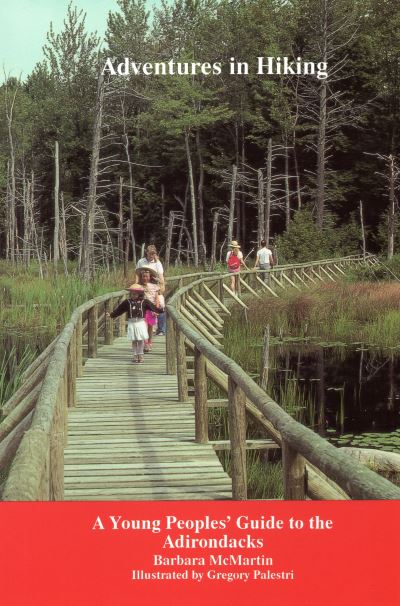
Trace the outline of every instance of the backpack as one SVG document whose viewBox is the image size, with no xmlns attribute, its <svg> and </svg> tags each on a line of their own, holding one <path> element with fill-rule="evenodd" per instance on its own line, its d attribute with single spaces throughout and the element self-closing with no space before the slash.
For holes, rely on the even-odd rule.
<svg viewBox="0 0 400 606">
<path fill-rule="evenodd" d="M 134 319 L 143 318 L 143 307 L 142 309 L 143 300 L 138 300 L 134 301 L 130 300 L 129 299 L 130 311 L 129 317 Z"/>
<path fill-rule="evenodd" d="M 240 260 L 236 253 L 232 251 L 229 256 L 227 264 L 230 271 L 235 271 L 239 269 L 240 267 Z"/>
</svg>

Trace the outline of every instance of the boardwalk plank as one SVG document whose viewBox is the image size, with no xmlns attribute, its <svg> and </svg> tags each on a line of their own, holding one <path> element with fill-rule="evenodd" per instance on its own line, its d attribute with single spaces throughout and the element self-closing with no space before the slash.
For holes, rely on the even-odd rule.
<svg viewBox="0 0 400 606">
<path fill-rule="evenodd" d="M 99 349 L 97 358 L 87 360 L 83 376 L 77 380 L 77 406 L 69 410 L 68 444 L 65 450 L 65 500 L 177 500 L 231 499 L 231 479 L 224 471 L 212 445 L 194 443 L 194 402 L 180 403 L 177 399 L 177 377 L 165 374 L 165 339 L 156 340 L 153 351 L 145 357 L 145 363 L 140 365 L 132 364 L 129 346 L 125 338 L 118 338 L 113 344 Z"/>
</svg>

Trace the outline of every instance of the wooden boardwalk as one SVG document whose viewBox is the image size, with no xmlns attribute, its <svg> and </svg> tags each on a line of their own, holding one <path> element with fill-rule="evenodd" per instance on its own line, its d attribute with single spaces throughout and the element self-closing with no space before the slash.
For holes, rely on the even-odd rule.
<svg viewBox="0 0 400 606">
<path fill-rule="evenodd" d="M 86 360 L 83 377 L 77 379 L 77 407 L 68 410 L 68 445 L 65 450 L 65 500 L 210 500 L 231 498 L 231 479 L 224 471 L 212 446 L 196 444 L 194 440 L 195 425 L 193 404 L 177 402 L 177 376 L 165 374 L 165 337 L 155 337 L 152 353 L 145 354 L 145 363 L 138 365 L 131 362 L 129 344 L 125 338 L 116 339 L 112 345 L 100 347 L 96 358 Z"/>
</svg>

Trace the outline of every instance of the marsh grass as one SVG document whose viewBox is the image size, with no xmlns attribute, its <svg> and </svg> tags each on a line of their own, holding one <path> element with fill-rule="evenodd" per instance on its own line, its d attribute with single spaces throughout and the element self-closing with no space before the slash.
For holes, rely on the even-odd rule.
<svg viewBox="0 0 400 606">
<path fill-rule="evenodd" d="M 246 457 L 246 461 L 248 492 L 248 499 L 278 499 L 283 498 L 283 484 L 282 465 L 279 459 L 281 454 L 273 453 L 270 461 L 265 453 L 269 451 L 251 450 L 247 450 Z M 229 440 L 228 412 L 226 408 L 213 408 L 209 410 L 209 440 Z M 247 439 L 254 439 L 266 437 L 261 427 L 250 419 L 248 419 L 246 435 Z M 217 454 L 226 472 L 231 476 L 231 455 L 230 451 L 217 451 Z"/>
<path fill-rule="evenodd" d="M 281 461 L 263 460 L 263 456 L 259 451 L 252 450 L 247 451 L 246 464 L 247 477 L 248 499 L 283 499 L 283 473 Z M 222 464 L 229 475 L 231 475 L 231 456 L 229 451 L 220 451 L 218 454 Z"/>
<path fill-rule="evenodd" d="M 21 383 L 21 378 L 23 373 L 34 360 L 35 354 L 29 347 L 25 347 L 21 355 L 17 358 L 16 351 L 16 346 L 7 351 L 4 351 L 2 357 L 0 354 L 0 410 L 3 405 L 19 387 Z M 1 419 L 1 409 L 0 411 L 0 421 Z"/>
<path fill-rule="evenodd" d="M 49 264 L 44 278 L 40 278 L 38 268 L 33 262 L 30 267 L 14 266 L 4 260 L 0 262 L 0 402 L 5 402 L 17 388 L 20 375 L 33 360 L 60 332 L 69 319 L 74 309 L 91 298 L 111 291 L 123 289 L 134 280 L 134 267 L 130 267 L 131 277 L 125 280 L 122 267 L 112 272 L 98 272 L 90 282 L 83 281 L 76 270 L 76 265 L 69 263 L 69 276 L 56 272 Z M 169 269 L 168 275 L 193 272 L 193 269 L 183 265 Z"/>
<path fill-rule="evenodd" d="M 259 341 L 266 323 L 270 324 L 271 334 L 278 335 L 315 338 L 346 343 L 357 341 L 382 348 L 399 347 L 400 343 L 400 283 L 394 282 L 375 283 L 365 282 L 355 284 L 346 282 L 322 285 L 304 292 L 288 292 L 277 299 L 266 297 L 261 301 L 248 301 L 249 308 L 248 312 L 249 324 L 245 325 L 240 311 L 236 310 L 226 322 L 225 335 L 226 353 L 238 361 L 238 357 L 244 360 L 249 368 L 254 365 L 254 354 L 246 347 L 250 342 Z"/>
</svg>

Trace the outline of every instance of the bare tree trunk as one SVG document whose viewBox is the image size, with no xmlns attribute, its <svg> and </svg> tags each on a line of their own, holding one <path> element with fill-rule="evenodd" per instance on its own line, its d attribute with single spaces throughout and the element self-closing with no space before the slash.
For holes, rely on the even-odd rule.
<svg viewBox="0 0 400 606">
<path fill-rule="evenodd" d="M 132 256 L 133 264 L 136 265 L 136 244 L 134 230 L 134 216 L 133 193 L 133 175 L 132 166 L 130 158 L 129 146 L 129 142 L 127 134 L 125 134 L 125 148 L 128 165 L 129 181 L 129 202 L 130 218 L 129 222 L 130 226 L 131 234 Z"/>
<path fill-rule="evenodd" d="M 198 247 L 197 232 L 197 215 L 195 191 L 193 171 L 189 142 L 189 134 L 187 130 L 185 132 L 185 145 L 188 165 L 189 179 L 190 194 L 191 198 L 192 214 L 193 230 L 192 229 L 193 237 L 193 241 L 194 263 L 196 267 L 199 265 Z"/>
<path fill-rule="evenodd" d="M 219 213 L 218 211 L 214 211 L 213 215 L 212 234 L 211 256 L 210 265 L 210 270 L 214 270 L 216 263 L 216 255 L 217 237 L 217 233 L 219 217 Z"/>
<path fill-rule="evenodd" d="M 258 177 L 258 215 L 257 230 L 257 234 L 258 244 L 264 237 L 264 230 L 265 226 L 264 221 L 264 206 L 265 202 L 264 197 L 264 183 L 262 169 L 258 169 L 257 173 Z"/>
<path fill-rule="evenodd" d="M 16 87 L 11 102 L 9 99 L 7 83 L 6 85 L 5 105 L 7 125 L 8 137 L 10 151 L 9 170 L 9 192 L 7 210 L 8 219 L 7 224 L 8 229 L 7 232 L 7 255 L 12 263 L 15 263 L 15 252 L 16 248 L 15 244 L 16 234 L 16 188 L 15 165 L 15 152 L 12 128 L 13 124 L 13 113 L 16 96 L 18 88 L 18 84 Z"/>
<path fill-rule="evenodd" d="M 35 181 L 34 172 L 32 169 L 31 176 L 30 196 L 29 213 L 30 213 L 31 237 L 32 247 L 33 251 L 36 251 L 36 255 L 38 259 L 40 277 L 43 278 L 42 260 L 41 260 L 38 241 L 38 237 L 35 218 L 35 203 L 34 199 L 35 191 Z"/>
<path fill-rule="evenodd" d="M 182 242 L 184 230 L 184 225 L 186 220 L 187 208 L 188 197 L 189 187 L 189 180 L 186 185 L 185 191 L 185 195 L 184 199 L 182 219 L 181 225 L 178 238 L 178 243 L 177 260 L 179 264 L 181 261 Z"/>
<path fill-rule="evenodd" d="M 170 256 L 172 244 L 172 240 L 174 223 L 174 213 L 172 210 L 169 215 L 169 217 L 167 235 L 166 251 L 165 258 L 165 270 L 167 270 L 169 266 L 170 262 Z"/>
<path fill-rule="evenodd" d="M 100 73 L 98 81 L 95 121 L 94 125 L 91 164 L 89 186 L 89 191 L 87 201 L 84 226 L 83 232 L 81 265 L 80 270 L 86 280 L 90 279 L 92 275 L 94 266 L 94 223 L 98 173 L 98 167 L 100 152 L 100 144 L 102 125 L 104 90 L 104 77 Z"/>
<path fill-rule="evenodd" d="M 264 237 L 268 247 L 270 238 L 270 226 L 271 204 L 272 180 L 272 162 L 273 158 L 272 145 L 272 138 L 268 138 L 267 164 L 266 191 L 265 202 L 264 218 L 265 224 L 264 233 Z"/>
<path fill-rule="evenodd" d="M 124 262 L 124 250 L 123 246 L 124 238 L 123 210 L 123 178 L 124 177 L 120 176 L 119 183 L 119 201 L 118 224 L 118 258 L 120 263 Z"/>
<path fill-rule="evenodd" d="M 161 201 L 162 221 L 162 227 L 164 230 L 165 224 L 165 187 L 163 183 L 161 183 Z"/>
<path fill-rule="evenodd" d="M 242 190 L 237 201 L 237 211 L 236 215 L 237 219 L 237 227 L 236 231 L 238 235 L 244 244 L 246 238 L 246 231 L 245 208 L 245 193 L 241 187 Z M 241 170 L 243 171 L 245 167 L 246 161 L 246 149 L 245 142 L 246 144 L 245 133 L 245 123 L 243 117 L 243 98 L 241 98 L 241 119 L 240 123 L 241 127 Z"/>
<path fill-rule="evenodd" d="M 231 187 L 230 206 L 229 210 L 228 233 L 228 245 L 232 241 L 233 237 L 233 228 L 234 222 L 235 206 L 236 192 L 237 170 L 237 166 L 232 164 L 232 176 Z"/>
<path fill-rule="evenodd" d="M 204 228 L 204 212 L 203 197 L 204 175 L 204 171 L 201 142 L 199 132 L 197 129 L 196 134 L 196 145 L 198 154 L 199 168 L 198 196 L 198 204 L 199 226 L 199 233 L 200 245 L 199 254 L 201 263 L 205 265 L 206 257 L 206 248 Z"/>
<path fill-rule="evenodd" d="M 59 226 L 60 222 L 59 203 L 59 145 L 58 141 L 55 141 L 55 175 L 54 198 L 54 222 L 53 245 L 53 259 L 55 268 L 57 268 L 59 257 L 59 250 L 60 246 L 59 241 Z"/>
<path fill-rule="evenodd" d="M 325 79 L 320 82 L 319 99 L 320 103 L 319 110 L 319 124 L 317 144 L 317 184 L 316 199 L 317 211 L 316 215 L 318 228 L 322 229 L 324 220 L 325 200 L 325 183 L 326 161 L 326 138 L 327 116 L 327 84 Z M 328 26 L 328 9 L 326 0 L 323 1 L 322 29 L 322 54 L 321 61 L 327 62 Z"/>
<path fill-rule="evenodd" d="M 327 111 L 326 102 L 327 96 L 326 85 L 323 81 L 320 86 L 320 117 L 318 137 L 317 148 L 317 196 L 316 200 L 317 206 L 317 226 L 322 230 L 324 218 L 325 194 L 325 170 L 326 160 L 325 156 L 326 144 L 326 125 Z"/>
<path fill-rule="evenodd" d="M 297 205 L 297 209 L 300 210 L 302 206 L 301 188 L 299 171 L 298 166 L 298 160 L 297 158 L 296 143 L 294 139 L 293 146 L 293 152 L 294 166 L 296 181 L 296 187 Z"/>
<path fill-rule="evenodd" d="M 63 191 L 60 195 L 61 209 L 61 236 L 59 240 L 59 245 L 61 253 L 64 266 L 64 271 L 65 275 L 68 275 L 68 250 L 67 239 L 66 220 L 66 216 L 64 200 Z"/>
<path fill-rule="evenodd" d="M 29 181 L 25 176 L 25 168 L 24 166 L 23 175 L 23 193 L 22 197 L 23 203 L 23 263 L 28 267 L 28 258 L 30 242 L 29 215 L 30 193 L 30 185 Z"/>
<path fill-rule="evenodd" d="M 387 253 L 388 259 L 392 259 L 394 252 L 395 226 L 396 222 L 395 218 L 396 210 L 395 183 L 395 172 L 394 159 L 393 155 L 389 155 L 389 199 L 388 222 L 388 251 Z"/>
<path fill-rule="evenodd" d="M 365 229 L 364 224 L 363 207 L 363 203 L 360 199 L 359 205 L 360 217 L 361 230 L 362 238 L 362 244 L 363 256 L 365 260 L 366 254 L 366 246 Z"/>
<path fill-rule="evenodd" d="M 128 272 L 129 251 L 130 240 L 131 234 L 131 229 L 130 222 L 128 219 L 126 226 L 126 235 L 125 244 L 124 265 L 124 277 L 126 281 L 128 278 L 129 270 Z"/>
<path fill-rule="evenodd" d="M 285 139 L 285 143 L 284 147 L 285 153 L 285 161 L 284 159 L 285 167 L 284 171 L 285 193 L 285 223 L 286 231 L 289 231 L 290 222 L 291 218 L 290 211 L 290 195 L 289 172 L 289 160 L 288 139 L 286 135 Z"/>
<path fill-rule="evenodd" d="M 129 180 L 129 211 L 131 235 L 132 253 L 132 259 L 135 266 L 136 264 L 136 243 L 134 231 L 134 215 L 133 192 L 133 174 L 132 165 L 129 147 L 129 140 L 126 123 L 125 105 L 124 100 L 120 102 L 122 107 L 123 129 L 123 141 L 128 168 Z"/>
</svg>

